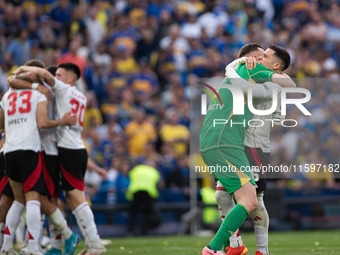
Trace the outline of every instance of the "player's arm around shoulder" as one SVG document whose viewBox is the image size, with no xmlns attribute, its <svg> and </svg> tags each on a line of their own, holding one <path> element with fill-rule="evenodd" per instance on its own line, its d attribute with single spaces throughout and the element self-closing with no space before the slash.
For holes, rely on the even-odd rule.
<svg viewBox="0 0 340 255">
<path fill-rule="evenodd" d="M 70 112 L 66 113 L 63 117 L 62 119 L 54 120 L 48 118 L 47 115 L 47 103 L 46 97 L 42 95 L 46 99 L 39 102 L 37 108 L 37 120 L 38 128 L 53 128 L 62 125 L 73 125 L 77 123 L 77 116 L 71 114 L 73 113 Z"/>
<path fill-rule="evenodd" d="M 7 78 L 7 82 L 10 87 L 16 89 L 32 89 L 32 82 L 30 81 L 25 80 L 20 78 L 20 75 L 12 75 Z"/>
<path fill-rule="evenodd" d="M 272 78 L 272 80 L 273 82 L 278 84 L 283 87 L 296 87 L 296 84 L 287 74 L 283 73 L 281 74 L 277 73 L 273 73 Z"/>
<path fill-rule="evenodd" d="M 235 69 L 229 67 L 226 71 L 226 77 L 228 77 L 231 82 L 232 86 L 238 87 L 246 96 L 248 94 L 250 87 L 251 89 L 251 94 L 253 98 L 260 98 L 264 99 L 269 98 L 273 98 L 273 95 L 277 96 L 281 89 L 279 85 L 272 82 L 267 82 L 262 84 L 255 83 L 251 83 L 243 79 L 236 73 Z"/>
<path fill-rule="evenodd" d="M 7 78 L 8 85 L 9 84 L 15 81 L 14 80 L 18 79 L 19 80 L 24 80 L 30 82 L 38 82 L 40 81 L 38 76 L 35 73 L 31 72 L 23 72 L 17 75 L 12 75 Z"/>
<path fill-rule="evenodd" d="M 44 79 L 47 84 L 52 87 L 54 87 L 56 82 L 54 76 L 47 70 L 42 68 L 31 66 L 21 66 L 21 67 L 17 69 L 14 73 L 16 75 L 18 75 L 25 72 L 31 72 L 35 74 L 40 78 Z"/>
</svg>

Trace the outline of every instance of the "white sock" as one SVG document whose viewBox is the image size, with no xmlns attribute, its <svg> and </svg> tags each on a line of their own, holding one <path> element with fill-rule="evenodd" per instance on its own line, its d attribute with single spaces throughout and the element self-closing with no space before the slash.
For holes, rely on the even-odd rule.
<svg viewBox="0 0 340 255">
<path fill-rule="evenodd" d="M 29 251 L 33 253 L 35 252 L 39 252 L 40 248 L 39 244 L 39 240 L 41 224 L 41 219 L 40 202 L 36 200 L 31 200 L 26 202 L 26 212 L 27 226 L 29 238 Z"/>
<path fill-rule="evenodd" d="M 2 222 L 0 224 L 0 248 L 3 244 L 4 238 L 5 227 L 5 223 L 3 222 Z"/>
<path fill-rule="evenodd" d="M 49 230 L 51 242 L 51 246 L 56 249 L 61 250 L 62 238 L 62 237 L 61 233 L 57 230 L 55 226 L 52 222 L 53 221 L 49 220 Z"/>
<path fill-rule="evenodd" d="M 241 236 L 239 232 L 239 229 L 235 231 L 233 235 L 229 238 L 230 242 L 230 246 L 233 248 L 241 247 L 243 244 Z"/>
<path fill-rule="evenodd" d="M 233 196 L 229 195 L 227 191 L 225 190 L 220 182 L 221 181 L 217 181 L 217 184 L 215 196 L 219 209 L 219 210 L 220 215 L 221 217 L 222 222 L 226 216 L 229 212 L 235 205 L 235 203 L 233 199 Z M 230 246 L 234 248 L 239 247 L 243 245 L 241 237 L 238 230 L 234 232 L 234 234 L 229 238 L 230 242 Z"/>
<path fill-rule="evenodd" d="M 25 235 L 25 226 L 24 212 L 23 212 L 20 217 L 19 223 L 18 225 L 15 233 L 16 237 L 16 245 L 20 247 L 24 247 L 25 243 L 25 239 L 24 241 Z"/>
<path fill-rule="evenodd" d="M 7 214 L 6 219 L 6 224 L 4 236 L 4 240 L 2 248 L 3 250 L 8 251 L 9 249 L 13 248 L 13 240 L 15 232 L 20 220 L 20 217 L 25 207 L 24 205 L 16 201 L 14 201 Z"/>
<path fill-rule="evenodd" d="M 45 214 L 41 214 L 41 224 L 40 228 L 39 241 L 38 241 L 40 248 L 41 246 L 41 244 L 44 230 L 45 216 Z"/>
<path fill-rule="evenodd" d="M 77 224 L 84 238 L 85 242 L 85 244 L 88 244 L 89 240 L 89 239 L 86 232 L 85 231 L 81 226 L 81 222 L 76 218 Z"/>
<path fill-rule="evenodd" d="M 233 198 L 233 196 L 229 195 L 225 190 L 220 181 L 217 181 L 217 185 L 216 189 L 215 198 L 217 202 L 219 208 L 219 212 L 221 217 L 222 222 L 228 213 L 235 205 Z"/>
<path fill-rule="evenodd" d="M 264 254 L 265 255 L 269 255 L 268 246 L 268 235 L 269 221 L 269 217 L 263 201 L 263 194 L 258 194 L 257 197 L 258 201 L 258 205 L 255 211 L 251 213 L 251 217 L 253 221 L 255 234 L 257 243 L 257 250 Z"/>
<path fill-rule="evenodd" d="M 67 223 L 58 207 L 54 213 L 53 213 L 48 217 L 51 223 L 53 223 L 57 231 L 61 232 L 61 233 L 65 240 L 70 238 L 71 234 L 72 236 L 72 232 L 71 230 L 68 226 Z"/>
<path fill-rule="evenodd" d="M 77 224 L 78 225 L 81 232 L 84 238 L 85 242 L 85 244 L 88 244 L 89 240 L 87 233 L 85 231 L 81 226 L 81 222 L 76 218 Z"/>
<path fill-rule="evenodd" d="M 93 213 L 88 204 L 87 202 L 84 203 L 80 205 L 72 212 L 77 220 L 77 221 L 79 228 L 84 230 L 85 235 L 88 239 L 88 241 L 91 241 L 100 242 L 100 238 L 97 231 L 97 228 L 94 221 L 94 217 Z"/>
</svg>

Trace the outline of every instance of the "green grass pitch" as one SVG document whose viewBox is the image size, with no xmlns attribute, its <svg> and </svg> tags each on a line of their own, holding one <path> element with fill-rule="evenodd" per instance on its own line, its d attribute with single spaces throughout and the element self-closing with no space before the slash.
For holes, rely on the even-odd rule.
<svg viewBox="0 0 340 255">
<path fill-rule="evenodd" d="M 201 255 L 202 248 L 209 243 L 212 237 L 206 237 L 190 236 L 172 236 L 150 237 L 137 237 L 115 238 L 111 239 L 112 243 L 107 248 L 107 255 L 145 255 Z M 340 231 L 297 231 L 295 232 L 274 232 L 269 234 L 269 250 L 272 255 L 340 255 Z M 241 235 L 249 251 L 248 255 L 254 255 L 256 251 L 256 241 L 253 233 L 245 233 Z M 77 249 L 77 253 L 85 246 L 82 241 Z"/>
</svg>

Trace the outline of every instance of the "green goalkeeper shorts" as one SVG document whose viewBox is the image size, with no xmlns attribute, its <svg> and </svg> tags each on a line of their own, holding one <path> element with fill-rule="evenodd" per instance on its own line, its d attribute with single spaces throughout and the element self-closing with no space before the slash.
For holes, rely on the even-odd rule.
<svg viewBox="0 0 340 255">
<path fill-rule="evenodd" d="M 209 150 L 201 153 L 202 157 L 208 168 L 210 172 L 214 177 L 215 179 L 219 180 L 228 193 L 231 194 L 240 188 L 248 182 L 249 182 L 256 186 L 255 182 L 251 175 L 250 166 L 247 158 L 243 150 L 225 147 L 220 147 L 222 148 Z"/>
</svg>

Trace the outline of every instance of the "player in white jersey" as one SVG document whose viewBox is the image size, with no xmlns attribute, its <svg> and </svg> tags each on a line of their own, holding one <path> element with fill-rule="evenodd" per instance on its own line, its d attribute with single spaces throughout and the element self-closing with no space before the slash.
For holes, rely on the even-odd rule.
<svg viewBox="0 0 340 255">
<path fill-rule="evenodd" d="M 58 155 L 58 151 L 56 137 L 56 129 L 40 129 L 40 136 L 44 162 L 44 179 L 49 193 L 48 197 L 43 197 L 43 205 L 47 205 L 47 208 L 53 211 L 48 211 L 49 215 L 47 215 L 49 219 L 49 229 L 51 240 L 51 248 L 45 252 L 45 255 L 62 255 L 61 247 L 62 245 L 62 240 L 61 236 L 63 236 L 65 240 L 65 254 L 74 254 L 75 246 L 79 242 L 80 238 L 77 234 L 70 235 L 71 231 L 67 225 L 65 220 L 58 208 L 58 204 L 60 180 L 60 171 Z M 47 117 L 51 119 L 56 119 L 56 101 L 54 93 L 51 90 L 51 99 L 47 106 Z M 55 66 L 51 66 L 46 69 L 54 76 L 57 68 L 56 66 Z M 53 205 L 55 206 L 50 206 L 49 200 Z M 75 119 L 74 125 L 77 121 L 74 115 Z M 64 226 L 64 228 L 60 228 L 60 226 Z M 65 228 L 67 231 L 65 234 Z M 41 232 L 41 238 L 42 236 L 42 230 Z"/>
<path fill-rule="evenodd" d="M 86 108 L 86 98 L 75 86 L 76 81 L 80 78 L 80 72 L 79 67 L 71 63 L 66 63 L 58 66 L 55 79 L 50 73 L 43 69 L 31 67 L 21 67 L 17 70 L 16 74 L 23 72 L 31 72 L 44 79 L 47 84 L 52 87 L 56 97 L 57 111 L 57 116 L 60 116 L 66 112 L 71 111 L 77 116 L 78 120 L 77 124 L 70 127 L 58 127 L 57 132 L 57 138 L 59 158 L 62 174 L 62 187 L 66 192 L 67 203 L 75 217 L 85 239 L 86 248 L 81 254 L 104 254 L 106 251 L 105 247 L 101 244 L 95 223 L 92 211 L 86 201 L 84 190 L 84 176 L 86 169 L 88 157 L 84 144 L 81 138 L 81 134 L 83 129 L 83 121 Z"/>
<path fill-rule="evenodd" d="M 29 235 L 35 240 L 39 235 L 33 225 L 40 224 L 40 210 L 39 193 L 45 192 L 42 172 L 41 155 L 39 154 L 40 148 L 40 141 L 36 115 L 38 104 L 42 102 L 46 101 L 46 97 L 37 91 L 27 90 L 15 90 L 10 88 L 5 94 L 1 102 L 3 121 L 5 120 L 6 140 L 4 151 L 6 160 L 6 169 L 14 195 L 15 200 L 9 211 L 8 215 L 16 215 L 11 219 L 15 220 L 19 218 L 24 208 L 25 200 L 27 208 L 28 227 Z M 1 252 L 4 253 L 13 251 L 13 245 L 7 237 L 13 235 L 17 225 L 11 228 L 12 224 L 8 216 L 6 219 L 5 240 Z M 35 253 L 39 253 L 39 249 L 33 249 L 38 246 L 30 242 L 30 250 Z"/>
<path fill-rule="evenodd" d="M 58 208 L 58 204 L 60 181 L 60 170 L 58 158 L 58 151 L 56 137 L 56 128 L 52 129 L 40 129 L 40 136 L 42 149 L 44 156 L 44 160 L 45 170 L 44 174 L 45 178 L 45 182 L 49 191 L 49 198 L 52 203 Z M 51 220 L 49 220 L 49 229 L 51 244 L 51 248 L 46 251 L 45 255 L 61 255 L 62 253 L 61 249 L 62 245 L 62 234 L 58 230 Z M 54 94 L 48 86 L 45 86 L 50 89 L 51 95 L 51 99 L 48 104 L 47 109 L 47 114 L 50 119 L 56 119 L 56 102 Z M 54 77 L 57 69 L 57 66 L 49 66 L 47 69 Z M 40 238 L 42 238 L 43 232 L 42 230 Z M 43 231 L 43 225 L 42 228 Z"/>
<path fill-rule="evenodd" d="M 251 166 L 259 169 L 253 175 L 257 185 L 258 208 L 251 214 L 253 220 L 258 249 L 255 255 L 269 254 L 268 247 L 268 239 L 269 217 L 263 201 L 263 197 L 266 186 L 266 178 L 262 170 L 262 166 L 268 166 L 270 156 L 266 149 L 269 148 L 269 139 L 271 127 L 281 122 L 282 118 L 280 107 L 280 97 L 278 97 L 278 102 L 276 111 L 271 115 L 261 116 L 253 115 L 252 119 L 254 124 L 252 125 L 257 126 L 259 121 L 263 121 L 264 125 L 260 127 L 256 127 L 249 126 L 245 138 L 245 152 Z M 233 199 L 223 188 L 219 181 L 217 184 L 216 198 L 220 207 L 221 217 L 225 216 L 234 205 Z M 247 44 L 239 51 L 239 57 L 251 57 L 248 67 L 252 67 L 254 60 L 262 61 L 264 52 L 262 48 L 257 44 Z M 238 230 L 230 239 L 230 246 L 227 254 L 233 254 L 235 255 L 242 254 L 245 248 Z M 285 74 L 280 74 L 282 70 L 276 70 L 279 72 L 276 76 L 275 82 L 279 83 L 282 87 L 294 87 L 297 85 Z M 262 110 L 269 109 L 273 103 L 271 98 L 254 99 L 256 105 L 254 109 Z M 273 52 L 267 50 L 265 63 L 259 62 L 273 71 L 273 63 L 278 60 L 273 58 Z M 272 121 L 267 121 L 264 119 L 272 119 Z M 284 53 L 286 58 L 288 53 Z M 272 48 L 277 49 L 274 45 Z M 278 61 L 283 64 L 283 61 Z"/>
<path fill-rule="evenodd" d="M 39 245 L 40 225 L 41 220 L 40 213 L 40 205 L 39 198 L 43 202 L 41 195 L 47 195 L 43 172 L 43 158 L 41 151 L 39 132 L 38 128 L 51 128 L 60 125 L 72 125 L 77 120 L 68 113 L 64 115 L 62 119 L 56 120 L 48 119 L 46 114 L 47 104 L 46 96 L 35 90 L 18 90 L 10 88 L 5 94 L 1 103 L 2 110 L 1 119 L 2 126 L 4 124 L 7 135 L 5 146 L 6 170 L 8 176 L 14 193 L 15 200 L 8 213 L 6 219 L 5 238 L 1 252 L 4 254 L 17 254 L 13 248 L 13 235 L 19 221 L 19 217 L 24 209 L 24 204 L 26 200 L 27 218 L 27 224 L 29 239 L 29 250 L 30 254 L 41 254 Z M 54 221 L 70 236 L 74 235 L 68 228 L 65 219 L 62 223 L 58 217 L 53 217 L 58 219 Z M 47 210 L 52 211 L 49 206 L 45 206 Z M 33 84 L 34 88 L 39 84 Z"/>
<path fill-rule="evenodd" d="M 65 254 L 69 255 L 73 254 L 80 239 L 78 235 L 72 232 L 68 226 L 62 214 L 58 208 L 57 197 L 58 197 L 60 174 L 58 158 L 58 153 L 54 131 L 54 130 L 45 125 L 42 125 L 49 129 L 40 129 L 40 134 L 42 150 L 43 168 L 42 168 L 44 180 L 47 187 L 47 196 L 43 195 L 40 197 L 42 213 L 43 211 L 43 218 L 46 213 L 49 219 L 52 248 L 45 253 L 48 255 L 55 255 L 62 254 L 61 249 L 61 234 L 64 238 L 65 242 Z M 9 85 L 16 88 L 20 88 L 26 85 L 28 89 L 32 86 L 30 81 L 35 81 L 39 80 L 38 77 L 28 73 L 22 73 L 16 77 L 9 79 Z M 38 112 L 39 116 L 46 116 L 50 119 L 54 119 L 55 103 L 53 92 L 48 96 L 53 98 L 47 105 L 45 102 Z M 70 112 L 63 115 L 69 118 L 67 125 L 73 125 L 78 121 L 76 116 L 71 116 Z M 38 60 L 31 60 L 26 63 L 25 66 L 37 66 Z M 20 253 L 27 254 L 27 248 L 23 248 Z M 40 87 L 50 92 L 47 87 Z M 43 66 L 42 62 L 39 66 Z"/>
</svg>

